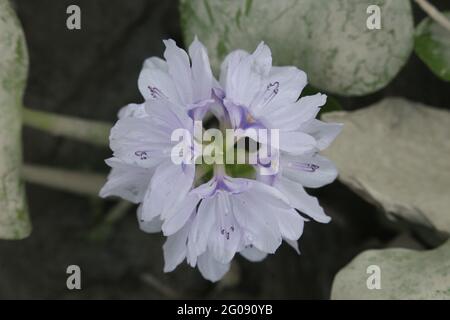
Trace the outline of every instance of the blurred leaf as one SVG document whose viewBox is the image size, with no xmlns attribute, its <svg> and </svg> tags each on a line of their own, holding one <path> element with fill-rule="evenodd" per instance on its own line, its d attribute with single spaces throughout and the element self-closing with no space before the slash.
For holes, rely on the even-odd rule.
<svg viewBox="0 0 450 320">
<path fill-rule="evenodd" d="M 339 179 L 367 200 L 385 209 L 390 217 L 394 217 L 427 227 L 434 231 L 440 231 L 447 236 L 450 232 L 450 198 L 448 194 L 450 183 L 450 163 L 448 155 L 450 154 L 450 112 L 433 108 L 399 98 L 390 98 L 358 111 L 326 113 L 323 117 L 326 121 L 344 123 L 343 131 L 336 140 L 324 153 L 334 161 L 339 171 Z"/>
<path fill-rule="evenodd" d="M 338 299 L 450 299 L 450 240 L 437 249 L 423 252 L 403 249 L 370 250 L 359 255 L 348 265 L 341 270 L 335 277 L 330 298 Z M 371 284 L 373 279 L 368 279 L 376 274 L 370 270 L 369 266 L 379 267 L 381 289 L 369 289 L 367 283 Z"/>
<path fill-rule="evenodd" d="M 283 1 L 263 0 L 254 1 L 250 0 L 223 1 L 219 0 L 181 0 L 180 5 L 181 22 L 186 45 L 190 43 L 196 34 L 207 47 L 213 67 L 217 75 L 221 61 L 230 51 L 237 49 L 254 50 L 260 41 L 264 41 L 271 47 L 274 65 L 294 65 L 306 71 L 312 85 L 323 91 L 352 96 L 369 94 L 386 86 L 396 75 L 409 58 L 413 48 L 413 34 L 414 30 L 410 0 L 387 1 L 383 0 L 290 0 Z M 368 30 L 366 23 L 370 15 L 365 12 L 369 5 L 379 5 L 381 12 L 381 30 Z"/>
<path fill-rule="evenodd" d="M 28 71 L 28 57 L 24 35 L 19 22 L 8 0 L 0 0 L 0 239 L 21 239 L 26 237 L 32 232 L 26 203 L 24 186 L 21 177 L 22 154 L 21 133 L 22 124 L 21 117 L 21 111 L 22 99 Z"/>
<path fill-rule="evenodd" d="M 415 33 L 415 52 L 434 73 L 445 81 L 450 81 L 450 32 L 437 23 L 429 17 L 423 20 L 418 26 Z M 446 17 L 450 19 L 450 12 L 445 12 Z"/>
</svg>

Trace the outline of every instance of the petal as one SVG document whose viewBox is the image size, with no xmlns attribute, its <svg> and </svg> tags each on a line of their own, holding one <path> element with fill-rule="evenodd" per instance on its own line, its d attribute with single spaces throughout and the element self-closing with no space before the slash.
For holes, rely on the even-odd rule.
<svg viewBox="0 0 450 320">
<path fill-rule="evenodd" d="M 298 245 L 298 241 L 296 240 L 283 239 L 286 243 L 292 247 L 297 253 L 298 254 L 300 254 L 299 246 Z"/>
<path fill-rule="evenodd" d="M 212 256 L 212 255 L 206 252 L 200 256 L 199 255 L 198 262 L 198 268 L 204 278 L 212 282 L 215 282 L 221 279 L 228 271 L 230 267 L 230 263 L 224 264 L 216 261 Z"/>
<path fill-rule="evenodd" d="M 169 236 L 173 234 L 183 227 L 191 216 L 195 213 L 196 207 L 200 200 L 198 196 L 194 194 L 188 194 L 184 200 L 179 202 L 170 209 L 171 213 L 167 213 L 166 216 L 167 216 L 162 226 L 162 230 L 165 236 Z"/>
<path fill-rule="evenodd" d="M 306 96 L 301 98 L 296 102 L 287 102 L 282 105 L 271 104 L 262 111 L 260 119 L 268 128 L 278 129 L 287 131 L 298 130 L 305 131 L 302 126 L 311 121 L 316 117 L 321 108 L 326 102 L 327 96 L 319 93 L 312 96 Z"/>
<path fill-rule="evenodd" d="M 287 209 L 281 209 L 277 212 L 276 216 L 278 223 L 283 239 L 294 240 L 298 240 L 301 236 L 303 232 L 304 223 L 304 219 L 293 209 L 285 210 Z"/>
<path fill-rule="evenodd" d="M 272 204 L 279 203 L 279 200 L 274 198 L 270 193 L 259 193 L 250 191 L 239 194 L 235 194 L 232 199 L 233 211 L 238 222 L 243 230 L 245 230 L 247 239 L 246 240 L 249 244 L 253 244 L 256 248 L 264 252 L 270 253 L 274 253 L 281 243 L 281 235 L 276 216 L 278 208 Z"/>
<path fill-rule="evenodd" d="M 173 235 L 169 236 L 163 246 L 163 250 L 165 263 L 164 268 L 164 272 L 171 272 L 184 260 L 186 256 L 188 235 L 189 233 L 189 225 L 187 225 Z"/>
<path fill-rule="evenodd" d="M 227 62 L 226 72 L 227 76 L 225 89 L 228 99 L 238 105 L 249 106 L 255 97 L 261 90 L 266 90 L 264 80 L 269 74 L 272 62 L 271 52 L 268 46 L 263 43 L 260 43 L 253 54 L 246 56 L 239 51 L 231 56 Z"/>
<path fill-rule="evenodd" d="M 185 51 L 177 46 L 174 40 L 171 39 L 163 41 L 166 47 L 164 54 L 168 67 L 168 71 L 174 83 L 181 101 L 183 105 L 187 105 L 195 102 L 197 102 L 193 100 L 193 88 L 192 75 L 189 57 Z"/>
<path fill-rule="evenodd" d="M 307 122 L 301 126 L 301 130 L 311 135 L 316 139 L 317 143 L 317 148 L 320 150 L 324 150 L 332 143 L 342 130 L 344 124 L 336 123 L 328 123 L 315 119 L 311 119 L 313 120 Z"/>
<path fill-rule="evenodd" d="M 191 230 L 192 237 L 190 237 L 189 241 L 192 241 L 192 244 L 196 251 L 197 255 L 199 255 L 205 252 L 207 247 L 210 233 L 215 223 L 217 218 L 215 213 L 217 209 L 217 203 L 214 198 L 207 198 L 201 202 L 197 211 L 197 215 L 194 219 L 192 225 L 192 232 Z"/>
<path fill-rule="evenodd" d="M 317 94 L 311 96 L 307 96 L 301 97 L 297 103 L 298 105 L 298 112 L 301 122 L 305 122 L 315 118 L 320 110 L 321 107 L 326 104 L 327 96 L 318 92 Z"/>
<path fill-rule="evenodd" d="M 232 52 L 227 55 L 221 65 L 221 68 L 219 82 L 222 88 L 226 89 L 230 71 L 234 71 L 237 66 L 242 60 L 250 55 L 248 52 L 239 49 L 239 50 L 232 51 Z"/>
<path fill-rule="evenodd" d="M 318 188 L 330 183 L 336 179 L 338 173 L 336 168 L 332 162 L 326 158 L 318 154 L 311 156 L 295 156 L 283 154 L 281 157 L 281 166 L 283 171 L 283 175 L 288 178 L 301 184 L 302 186 L 312 188 Z"/>
<path fill-rule="evenodd" d="M 156 57 L 146 59 L 139 75 L 138 82 L 138 86 L 141 93 L 145 100 L 166 99 L 176 103 L 182 103 L 177 91 L 173 80 L 169 74 L 167 63 L 163 60 Z"/>
<path fill-rule="evenodd" d="M 266 253 L 259 250 L 252 246 L 249 246 L 240 251 L 240 254 L 248 260 L 254 262 L 259 262 L 263 260 L 267 257 L 267 254 Z"/>
<path fill-rule="evenodd" d="M 148 116 L 145 110 L 145 104 L 136 104 L 132 103 L 120 109 L 118 116 L 119 119 L 131 117 L 134 118 L 144 118 Z"/>
<path fill-rule="evenodd" d="M 269 75 L 265 82 L 265 90 L 263 91 L 252 101 L 250 109 L 253 115 L 258 118 L 265 115 L 270 119 L 272 118 L 272 113 L 286 109 L 286 106 L 293 104 L 297 101 L 303 89 L 307 83 L 307 78 L 305 73 L 296 67 L 290 66 L 285 67 L 272 67 Z M 291 113 L 291 117 L 296 114 Z M 286 111 L 284 113 L 286 114 L 290 111 Z"/>
<path fill-rule="evenodd" d="M 134 203 L 138 203 L 142 201 L 146 192 L 149 187 L 150 180 L 153 174 L 153 170 L 149 169 L 144 169 L 136 166 L 130 165 L 116 158 L 111 158 L 106 160 L 106 162 L 112 169 L 108 176 L 107 181 L 100 191 L 99 195 L 103 198 L 111 196 L 117 196 Z"/>
<path fill-rule="evenodd" d="M 168 134 L 165 129 L 158 126 L 147 117 L 145 118 L 123 118 L 118 121 L 111 130 L 110 139 L 110 146 L 113 151 L 114 156 L 131 165 L 139 166 L 145 168 L 150 168 L 158 164 L 169 155 L 172 148 L 172 143 Z"/>
<path fill-rule="evenodd" d="M 319 204 L 317 199 L 307 194 L 303 187 L 299 184 L 284 177 L 278 177 L 274 183 L 274 187 L 281 191 L 284 195 L 288 198 L 291 205 L 303 213 L 309 216 L 315 220 L 322 223 L 327 223 L 332 219 L 325 214 L 323 208 Z"/>
<path fill-rule="evenodd" d="M 151 180 L 150 186 L 150 190 L 145 196 L 143 204 L 143 220 L 148 221 L 160 215 L 163 220 L 173 207 L 180 201 L 182 201 L 192 187 L 195 170 L 195 165 L 176 165 L 169 159 L 164 162 L 156 168 L 155 172 Z"/>
<path fill-rule="evenodd" d="M 227 263 L 231 261 L 238 249 L 241 242 L 241 236 L 242 232 L 233 214 L 229 197 L 231 196 L 227 192 L 219 191 L 214 198 L 216 211 L 213 213 L 218 217 L 214 226 L 209 234 L 208 247 L 209 251 L 218 262 Z"/>
<path fill-rule="evenodd" d="M 158 218 L 160 217 L 156 217 L 149 221 L 144 221 L 142 218 L 142 206 L 143 205 L 139 206 L 137 211 L 137 215 L 139 226 L 141 230 L 147 233 L 156 233 L 161 231 L 162 222 L 163 221 Z"/>
<path fill-rule="evenodd" d="M 213 77 L 208 56 L 207 51 L 203 44 L 202 44 L 196 36 L 189 48 L 189 54 L 191 58 L 192 64 L 192 79 L 194 87 L 193 97 L 195 102 L 211 98 L 211 91 L 212 87 Z"/>
<path fill-rule="evenodd" d="M 193 120 L 189 117 L 188 112 L 183 106 L 166 101 L 162 100 L 147 101 L 145 106 L 149 121 L 153 126 L 157 127 L 166 132 L 166 138 L 170 141 L 171 134 L 174 130 L 182 128 L 192 131 L 193 125 Z"/>
<path fill-rule="evenodd" d="M 313 151 L 317 147 L 316 140 L 311 136 L 305 133 L 298 131 L 279 131 L 279 149 L 288 153 L 296 155 L 304 154 Z"/>
</svg>

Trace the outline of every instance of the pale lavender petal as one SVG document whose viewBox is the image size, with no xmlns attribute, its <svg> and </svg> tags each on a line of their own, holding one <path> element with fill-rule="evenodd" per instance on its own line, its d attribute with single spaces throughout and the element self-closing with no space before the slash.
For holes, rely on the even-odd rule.
<svg viewBox="0 0 450 320">
<path fill-rule="evenodd" d="M 221 65 L 221 69 L 219 81 L 221 87 L 226 90 L 227 88 L 227 83 L 229 79 L 229 72 L 234 71 L 235 69 L 242 60 L 250 55 L 247 51 L 241 50 L 235 50 L 228 54 L 225 58 Z"/>
<path fill-rule="evenodd" d="M 172 144 L 166 131 L 156 126 L 152 123 L 151 118 L 123 118 L 118 121 L 111 130 L 110 139 L 110 146 L 113 151 L 115 157 L 120 159 L 126 163 L 146 168 L 150 168 L 160 163 L 171 152 Z"/>
<path fill-rule="evenodd" d="M 128 164 L 116 158 L 110 158 L 105 161 L 112 169 L 105 184 L 100 191 L 99 195 L 104 198 L 111 196 L 117 196 L 134 203 L 138 203 L 142 201 L 146 191 L 149 186 L 150 180 L 153 174 L 153 170 L 146 169 Z"/>
<path fill-rule="evenodd" d="M 338 172 L 334 164 L 326 158 L 318 154 L 311 156 L 299 156 L 283 155 L 281 158 L 281 164 L 283 168 L 283 175 L 288 178 L 301 184 L 302 186 L 312 188 L 318 188 L 330 183 L 336 179 Z"/>
<path fill-rule="evenodd" d="M 298 241 L 296 240 L 283 239 L 284 241 L 296 251 L 296 253 L 300 255 L 300 249 L 299 251 Z"/>
<path fill-rule="evenodd" d="M 263 260 L 267 257 L 267 253 L 263 252 L 252 246 L 248 246 L 241 251 L 240 250 L 240 254 L 248 260 L 252 262 L 259 262 Z"/>
<path fill-rule="evenodd" d="M 332 219 L 326 215 L 323 209 L 319 204 L 317 198 L 311 196 L 307 194 L 303 187 L 299 184 L 284 177 L 278 177 L 274 183 L 274 187 L 281 191 L 286 196 L 293 207 L 317 221 L 323 223 L 327 223 Z"/>
<path fill-rule="evenodd" d="M 293 209 L 279 209 L 276 216 L 278 223 L 283 239 L 294 240 L 298 240 L 301 236 L 303 232 L 304 223 L 304 219 Z"/>
<path fill-rule="evenodd" d="M 147 233 L 157 233 L 161 231 L 162 223 L 162 219 L 161 221 L 159 217 L 156 217 L 149 221 L 144 221 L 142 218 L 142 205 L 140 205 L 137 211 L 137 215 L 139 226 L 141 230 Z"/>
<path fill-rule="evenodd" d="M 266 116 L 270 119 L 273 112 L 285 109 L 285 107 L 296 102 L 307 82 L 307 78 L 305 73 L 296 67 L 289 66 L 287 67 L 272 67 L 269 75 L 265 82 L 266 82 L 266 89 L 259 94 L 252 102 L 250 106 L 251 112 L 257 117 Z M 291 114 L 293 117 L 295 114 Z"/>
<path fill-rule="evenodd" d="M 185 51 L 177 46 L 174 40 L 171 39 L 167 40 L 163 40 L 166 47 L 164 54 L 168 67 L 168 71 L 174 83 L 181 101 L 183 105 L 187 105 L 195 102 L 197 102 L 193 100 L 194 95 L 193 88 L 192 75 L 189 57 Z"/>
<path fill-rule="evenodd" d="M 172 103 L 165 101 L 159 100 L 153 101 L 147 101 L 145 105 L 149 120 L 154 126 L 159 128 L 166 133 L 166 139 L 170 141 L 171 136 L 174 130 L 182 128 L 191 131 L 193 130 L 193 120 L 189 117 L 188 112 L 185 107 Z"/>
<path fill-rule="evenodd" d="M 327 148 L 335 139 L 339 135 L 343 128 L 343 124 L 337 123 L 328 123 L 315 119 L 311 119 L 313 120 L 307 122 L 300 127 L 300 131 L 301 130 L 311 135 L 316 139 L 317 143 L 317 147 L 319 150 L 323 150 Z"/>
<path fill-rule="evenodd" d="M 189 231 L 189 225 L 187 225 L 173 235 L 169 236 L 163 246 L 163 250 L 165 263 L 164 268 L 164 272 L 171 272 L 185 259 L 186 255 L 187 247 L 186 245 L 188 237 Z"/>
<path fill-rule="evenodd" d="M 212 92 L 211 93 L 212 87 L 213 77 L 208 56 L 207 51 L 203 44 L 202 44 L 196 36 L 189 48 L 189 54 L 191 58 L 192 64 L 193 97 L 193 101 L 196 102 L 203 100 L 210 99 Z"/>
<path fill-rule="evenodd" d="M 299 155 L 311 152 L 315 150 L 317 146 L 316 140 L 310 135 L 299 131 L 279 131 L 279 149 L 288 153 L 294 154 L 295 155 Z"/>
<path fill-rule="evenodd" d="M 229 198 L 230 196 L 227 192 L 219 191 L 212 199 L 216 202 L 215 206 L 216 210 L 214 213 L 217 217 L 216 221 L 209 235 L 208 245 L 208 249 L 217 261 L 223 263 L 229 263 L 237 251 L 241 241 L 241 230 L 234 216 Z"/>
<path fill-rule="evenodd" d="M 261 251 L 269 253 L 274 253 L 281 243 L 281 234 L 276 216 L 278 208 L 273 205 L 279 203 L 279 200 L 274 198 L 270 193 L 259 193 L 250 191 L 234 195 L 232 201 L 233 211 L 237 220 L 241 227 L 245 230 L 248 243 L 253 245 Z"/>
<path fill-rule="evenodd" d="M 217 218 L 215 213 L 217 209 L 217 202 L 210 198 L 202 200 L 198 209 L 197 214 L 193 221 L 192 226 L 192 235 L 188 241 L 191 241 L 196 251 L 197 255 L 199 255 L 206 251 L 211 230 L 212 230 Z"/>
<path fill-rule="evenodd" d="M 138 82 L 138 86 L 141 93 L 145 100 L 165 99 L 176 103 L 180 103 L 182 102 L 177 91 L 173 80 L 169 74 L 167 63 L 163 60 L 157 57 L 153 57 L 147 59 L 144 63 L 143 67 L 139 75 Z"/>
<path fill-rule="evenodd" d="M 195 213 L 196 207 L 200 200 L 198 196 L 194 194 L 188 194 L 183 201 L 180 201 L 170 209 L 170 213 L 166 213 L 164 222 L 162 226 L 162 230 L 165 236 L 169 236 L 173 234 L 183 227 L 191 216 Z"/>
<path fill-rule="evenodd" d="M 264 80 L 268 75 L 270 71 L 272 61 L 270 49 L 262 42 L 257 48 L 254 53 L 248 56 L 243 56 L 242 53 L 238 53 L 230 57 L 228 61 L 226 85 L 225 89 L 227 97 L 236 104 L 239 105 L 249 106 L 250 104 L 260 91 L 265 89 L 264 86 L 265 85 Z"/>
<path fill-rule="evenodd" d="M 167 160 L 157 167 L 151 181 L 150 188 L 150 192 L 147 193 L 143 204 L 143 219 L 147 221 L 159 215 L 164 219 L 166 214 L 170 212 L 171 207 L 182 201 L 192 187 L 195 170 L 195 165 L 175 165 L 170 159 Z"/>
<path fill-rule="evenodd" d="M 144 118 L 148 116 L 145 110 L 145 105 L 144 103 L 140 104 L 136 104 L 132 103 L 127 105 L 119 110 L 118 117 L 119 119 L 131 117 L 132 118 Z"/>
<path fill-rule="evenodd" d="M 217 261 L 212 257 L 212 255 L 207 252 L 198 257 L 198 267 L 200 271 L 204 278 L 212 282 L 215 282 L 221 279 L 228 271 L 230 267 L 229 263 L 224 264 Z"/>
</svg>

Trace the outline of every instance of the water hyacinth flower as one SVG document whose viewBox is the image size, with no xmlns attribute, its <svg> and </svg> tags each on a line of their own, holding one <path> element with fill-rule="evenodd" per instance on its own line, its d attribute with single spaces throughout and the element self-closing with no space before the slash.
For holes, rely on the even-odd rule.
<svg viewBox="0 0 450 320">
<path fill-rule="evenodd" d="M 193 267 L 197 267 L 205 278 L 216 282 L 228 271 L 231 261 L 237 253 L 252 261 L 260 261 L 277 250 L 283 240 L 298 250 L 297 240 L 301 237 L 305 221 L 311 218 L 324 224 L 330 221 L 315 198 L 307 194 L 304 188 L 316 188 L 332 182 L 337 177 L 337 170 L 330 161 L 318 154 L 332 142 L 341 130 L 341 125 L 325 123 L 315 119 L 321 107 L 325 104 L 326 96 L 319 94 L 298 99 L 307 82 L 305 73 L 295 67 L 273 67 L 270 49 L 262 42 L 252 54 L 239 49 L 227 55 L 221 68 L 220 81 L 214 80 L 205 47 L 196 38 L 189 48 L 189 55 L 171 40 L 166 41 L 165 61 L 154 57 L 146 60 L 138 81 L 139 88 L 145 100 L 143 104 L 130 104 L 119 111 L 119 120 L 111 131 L 110 144 L 114 154 L 106 163 L 113 168 L 100 194 L 104 197 L 114 195 L 139 204 L 138 217 L 140 228 L 147 232 L 162 232 L 167 239 L 163 247 L 165 264 L 164 271 L 169 273 L 185 260 Z M 197 176 L 195 160 L 203 156 L 197 152 L 184 156 L 182 163 L 172 162 L 170 156 L 176 142 L 171 140 L 172 131 L 181 128 L 192 134 L 195 120 L 201 120 L 208 111 L 212 112 L 220 123 L 220 127 L 244 132 L 239 138 L 245 137 L 253 129 L 280 130 L 280 140 L 269 157 L 254 165 L 254 177 L 231 176 L 223 164 L 214 164 L 212 177 L 208 180 Z M 191 136 L 184 143 L 194 151 L 198 142 Z M 272 143 L 271 138 L 257 143 Z"/>
</svg>

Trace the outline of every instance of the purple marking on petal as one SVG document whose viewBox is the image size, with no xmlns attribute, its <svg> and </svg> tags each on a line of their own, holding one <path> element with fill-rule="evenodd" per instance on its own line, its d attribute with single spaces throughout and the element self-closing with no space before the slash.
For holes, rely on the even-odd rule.
<svg viewBox="0 0 450 320">
<path fill-rule="evenodd" d="M 271 83 L 270 82 L 266 89 L 266 90 L 263 95 L 263 104 L 265 105 L 268 103 L 278 94 L 280 85 L 278 81 L 274 81 L 276 82 Z"/>
<path fill-rule="evenodd" d="M 148 155 L 147 151 L 136 151 L 135 154 L 137 157 L 140 157 L 140 160 L 146 160 L 148 159 Z"/>
<path fill-rule="evenodd" d="M 156 99 L 157 98 L 167 98 L 162 92 L 161 90 L 160 90 L 156 87 L 147 86 L 150 91 L 151 96 Z"/>
<path fill-rule="evenodd" d="M 318 165 L 310 163 L 289 163 L 288 166 L 302 171 L 309 172 L 315 172 L 319 167 Z"/>
</svg>

